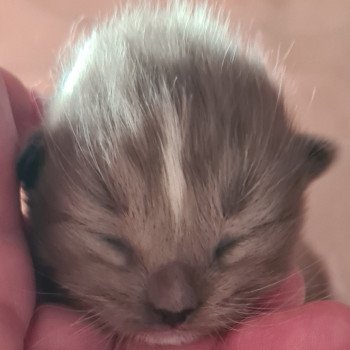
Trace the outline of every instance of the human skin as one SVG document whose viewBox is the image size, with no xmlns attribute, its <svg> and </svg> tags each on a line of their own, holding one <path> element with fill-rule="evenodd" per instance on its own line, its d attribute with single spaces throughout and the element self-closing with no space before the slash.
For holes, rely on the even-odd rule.
<svg viewBox="0 0 350 350">
<path fill-rule="evenodd" d="M 113 350 L 113 345 L 107 335 L 101 333 L 81 320 L 81 316 L 65 307 L 49 305 L 41 305 L 35 309 L 35 295 L 33 269 L 24 237 L 24 222 L 21 216 L 19 194 L 14 165 L 18 150 L 32 129 L 40 123 L 40 102 L 12 74 L 0 69 L 0 219 L 0 347 L 7 350 Z M 306 350 L 350 350 L 350 308 L 342 304 L 332 301 L 303 304 L 304 288 L 301 276 L 298 272 L 293 272 L 272 295 L 268 296 L 261 307 L 269 312 L 244 323 L 236 330 L 232 330 L 218 339 L 205 339 L 198 343 L 179 347 L 163 347 L 164 350 L 176 349 L 187 350 L 287 350 L 291 349 Z M 127 346 L 127 350 L 153 350 L 151 346 L 136 344 Z"/>
</svg>

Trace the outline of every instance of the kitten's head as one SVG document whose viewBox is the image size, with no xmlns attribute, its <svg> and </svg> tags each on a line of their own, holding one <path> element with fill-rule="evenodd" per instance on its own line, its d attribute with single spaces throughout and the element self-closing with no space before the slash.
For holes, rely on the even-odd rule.
<svg viewBox="0 0 350 350">
<path fill-rule="evenodd" d="M 232 326 L 250 313 L 255 302 L 291 269 L 293 248 L 299 231 L 303 209 L 303 193 L 309 182 L 323 172 L 331 162 L 334 152 L 330 143 L 297 133 L 288 120 L 280 93 L 252 52 L 241 49 L 225 30 L 198 8 L 194 13 L 182 6 L 179 10 L 131 13 L 98 29 L 76 51 L 49 106 L 43 127 L 23 153 L 18 164 L 19 176 L 28 190 L 33 231 L 31 239 L 34 251 L 44 266 L 51 269 L 53 280 L 61 286 L 78 306 L 98 316 L 102 323 L 119 334 L 137 336 L 149 342 L 178 343 Z"/>
</svg>

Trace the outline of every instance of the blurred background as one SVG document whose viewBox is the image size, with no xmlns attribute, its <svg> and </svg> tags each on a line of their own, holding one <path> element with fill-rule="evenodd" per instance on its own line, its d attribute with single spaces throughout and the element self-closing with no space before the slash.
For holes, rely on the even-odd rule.
<svg viewBox="0 0 350 350">
<path fill-rule="evenodd" d="M 272 64 L 278 60 L 285 68 L 285 93 L 291 112 L 301 127 L 305 130 L 329 137 L 337 142 L 341 151 L 334 167 L 323 177 L 312 185 L 309 192 L 308 206 L 309 210 L 304 232 L 305 238 L 322 258 L 325 262 L 331 277 L 333 289 L 338 299 L 350 304 L 350 124 L 350 0 L 226 0 L 215 2 L 229 14 L 233 28 L 239 24 L 244 35 L 259 40 L 270 54 Z M 71 34 L 73 25 L 79 29 L 87 27 L 98 18 L 102 18 L 124 2 L 115 0 L 0 0 L 0 65 L 17 75 L 27 86 L 32 87 L 43 93 L 49 93 L 53 82 L 50 72 L 55 66 L 57 54 Z"/>
</svg>

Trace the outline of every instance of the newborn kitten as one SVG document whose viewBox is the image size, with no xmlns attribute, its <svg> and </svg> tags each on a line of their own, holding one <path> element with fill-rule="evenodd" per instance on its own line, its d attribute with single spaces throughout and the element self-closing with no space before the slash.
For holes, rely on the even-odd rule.
<svg viewBox="0 0 350 350">
<path fill-rule="evenodd" d="M 99 26 L 73 50 L 63 69 L 56 91 L 49 102 L 41 129 L 29 143 L 18 162 L 18 175 L 28 193 L 32 231 L 29 238 L 36 267 L 63 291 L 70 304 L 95 316 L 101 324 L 116 334 L 158 344 L 180 344 L 234 326 L 251 313 L 258 300 L 288 274 L 295 265 L 294 253 L 304 210 L 304 192 L 307 186 L 328 167 L 333 158 L 333 146 L 327 142 L 298 132 L 291 124 L 277 83 L 267 72 L 257 53 L 241 46 L 238 39 L 230 35 L 228 28 L 210 15 L 207 9 L 176 3 L 163 9 L 139 8 L 124 13 Z"/>
</svg>

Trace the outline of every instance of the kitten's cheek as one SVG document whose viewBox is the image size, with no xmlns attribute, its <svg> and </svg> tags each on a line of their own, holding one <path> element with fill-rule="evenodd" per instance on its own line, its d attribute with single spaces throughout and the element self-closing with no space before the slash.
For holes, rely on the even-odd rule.
<svg viewBox="0 0 350 350">
<path fill-rule="evenodd" d="M 258 306 L 267 311 L 279 310 L 283 309 L 287 309 L 299 306 L 303 304 L 305 299 L 305 289 L 304 280 L 302 274 L 299 270 L 294 270 L 279 286 L 277 289 L 267 295 L 260 301 Z"/>
<path fill-rule="evenodd" d="M 98 331 L 84 323 L 81 322 L 81 316 L 64 307 L 46 305 L 38 308 L 34 316 L 26 338 L 25 347 L 26 350 L 99 350 L 112 350 L 112 346 L 106 341 L 107 336 L 99 333 Z"/>
</svg>

